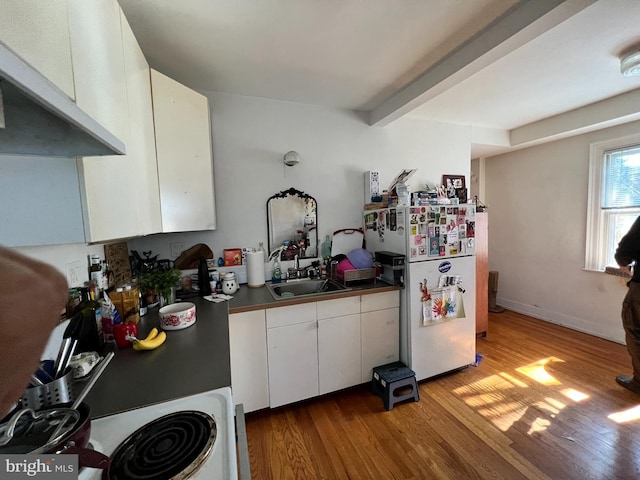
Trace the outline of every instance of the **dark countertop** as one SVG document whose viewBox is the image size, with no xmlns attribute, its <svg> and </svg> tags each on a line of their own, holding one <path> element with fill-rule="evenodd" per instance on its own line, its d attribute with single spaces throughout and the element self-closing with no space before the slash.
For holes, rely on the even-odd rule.
<svg viewBox="0 0 640 480">
<path fill-rule="evenodd" d="M 401 287 L 391 286 L 381 282 L 368 282 L 363 284 L 351 284 L 350 290 L 333 294 L 327 297 L 310 297 L 287 300 L 274 300 L 266 287 L 252 288 L 242 284 L 229 302 L 213 303 L 197 297 L 183 299 L 196 305 L 196 323 L 183 330 L 167 331 L 167 340 L 161 347 L 150 351 L 136 351 L 130 348 L 116 350 L 113 358 L 84 400 L 90 406 L 92 419 L 231 385 L 229 333 L 228 314 L 318 301 L 322 299 L 344 298 L 349 296 L 397 290 Z M 142 317 L 138 326 L 140 338 L 144 338 L 152 328 L 159 326 L 158 307 Z"/>
<path fill-rule="evenodd" d="M 167 339 L 163 345 L 152 351 L 136 351 L 130 348 L 116 350 L 115 355 L 84 401 L 89 404 L 92 418 L 113 414 L 139 407 L 231 385 L 228 313 L 228 302 L 214 303 L 196 297 L 187 299 L 196 305 L 196 323 L 184 330 L 167 331 Z M 140 338 L 144 338 L 151 329 L 159 326 L 158 307 L 142 317 L 138 326 Z"/>
<path fill-rule="evenodd" d="M 275 300 L 271 295 L 266 287 L 251 288 L 243 284 L 238 291 L 233 295 L 233 299 L 229 301 L 229 314 L 299 304 L 366 294 L 379 293 L 387 291 L 395 291 L 401 289 L 401 287 L 390 285 L 380 281 L 368 281 L 363 283 L 355 283 L 348 284 L 349 290 L 331 293 L 331 295 L 327 296 L 293 297 L 286 300 Z"/>
</svg>

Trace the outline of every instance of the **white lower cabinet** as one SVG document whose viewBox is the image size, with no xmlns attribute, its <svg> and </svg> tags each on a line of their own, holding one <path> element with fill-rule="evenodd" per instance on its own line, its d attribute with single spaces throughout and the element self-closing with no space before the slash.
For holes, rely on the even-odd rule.
<svg viewBox="0 0 640 480">
<path fill-rule="evenodd" d="M 229 315 L 232 390 L 235 404 L 243 403 L 247 412 L 269 407 L 273 408 L 371 381 L 373 367 L 399 360 L 399 291 L 390 291 L 302 304 L 233 314 Z"/>
<path fill-rule="evenodd" d="M 393 291 L 375 294 L 361 296 L 361 313 L 360 317 L 361 323 L 362 383 L 370 381 L 374 367 L 399 360 L 399 291 Z"/>
<path fill-rule="evenodd" d="M 360 384 L 361 380 L 360 333 L 360 298 L 356 296 L 340 299 L 317 302 L 318 337 L 319 394 L 323 394 Z"/>
<path fill-rule="evenodd" d="M 265 309 L 233 314 L 229 315 L 229 323 L 231 378 L 234 404 L 243 404 L 245 413 L 269 407 L 269 385 L 267 361 L 267 351 Z"/>
<path fill-rule="evenodd" d="M 272 408 L 313 397 L 318 395 L 318 357 L 316 307 L 316 303 L 308 303 L 294 306 L 273 308 L 266 311 L 270 404 Z"/>
</svg>

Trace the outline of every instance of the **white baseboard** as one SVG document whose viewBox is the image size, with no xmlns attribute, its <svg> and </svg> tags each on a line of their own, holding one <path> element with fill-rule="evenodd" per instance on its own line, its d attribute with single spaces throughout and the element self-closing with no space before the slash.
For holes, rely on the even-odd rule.
<svg viewBox="0 0 640 480">
<path fill-rule="evenodd" d="M 608 334 L 604 333 L 598 329 L 598 325 L 591 321 L 558 312 L 550 311 L 542 307 L 535 305 L 525 304 L 497 296 L 497 305 L 504 307 L 506 309 L 568 328 L 621 344 L 626 344 L 624 337 L 624 332 L 621 325 L 619 332 L 612 334 Z"/>
</svg>

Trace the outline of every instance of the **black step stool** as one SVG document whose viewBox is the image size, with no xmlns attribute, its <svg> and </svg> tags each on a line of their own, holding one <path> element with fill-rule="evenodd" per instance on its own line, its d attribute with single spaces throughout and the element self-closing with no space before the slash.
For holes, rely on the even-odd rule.
<svg viewBox="0 0 640 480">
<path fill-rule="evenodd" d="M 373 392 L 383 398 L 385 410 L 389 411 L 393 408 L 394 404 L 411 398 L 415 401 L 419 401 L 419 392 L 415 376 L 415 372 L 401 362 L 394 362 L 388 364 L 376 367 L 373 370 L 371 385 Z M 411 386 L 411 392 L 397 396 L 393 394 L 399 387 Z"/>
</svg>

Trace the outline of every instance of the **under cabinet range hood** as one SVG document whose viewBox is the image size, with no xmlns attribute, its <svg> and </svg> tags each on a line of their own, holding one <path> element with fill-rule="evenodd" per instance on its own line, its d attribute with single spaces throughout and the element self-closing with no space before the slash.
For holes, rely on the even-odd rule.
<svg viewBox="0 0 640 480">
<path fill-rule="evenodd" d="M 83 111 L 61 90 L 0 42 L 0 88 L 1 92 L 0 111 L 0 154 L 35 155 L 65 157 L 115 155 L 125 154 L 125 144 Z"/>
</svg>

